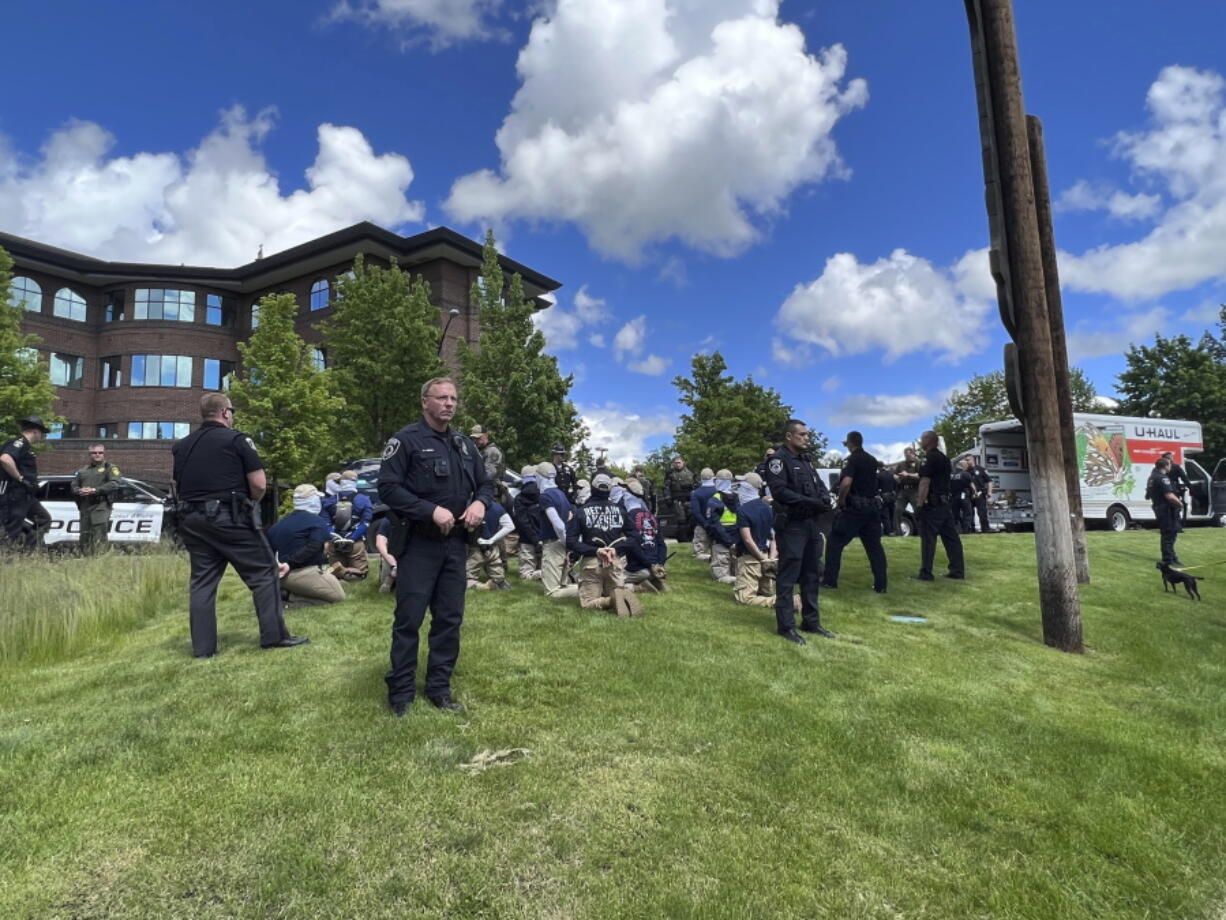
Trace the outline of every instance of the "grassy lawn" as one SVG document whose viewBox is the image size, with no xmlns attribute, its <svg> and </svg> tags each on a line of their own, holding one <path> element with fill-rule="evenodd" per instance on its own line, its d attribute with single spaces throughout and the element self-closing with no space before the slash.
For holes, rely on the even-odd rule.
<svg viewBox="0 0 1226 920">
<path fill-rule="evenodd" d="M 261 652 L 246 590 L 228 575 L 220 604 L 221 655 L 205 662 L 189 658 L 183 561 L 165 558 L 122 559 L 122 578 L 107 575 L 112 560 L 55 562 L 59 616 L 97 593 L 106 625 L 84 629 L 88 642 L 21 626 L 21 611 L 0 613 L 0 917 L 128 918 L 634 917 L 651 918 L 1210 918 L 1226 917 L 1226 565 L 1201 570 L 1203 604 L 1163 594 L 1156 570 L 1157 532 L 1090 534 L 1094 583 L 1082 591 L 1088 655 L 1062 655 L 1040 644 L 1031 535 L 967 537 L 968 582 L 916 583 L 918 540 L 889 539 L 890 594 L 875 596 L 859 544 L 848 548 L 839 590 L 823 593 L 823 620 L 840 638 L 798 648 L 774 636 L 771 611 L 737 607 L 697 564 L 678 554 L 670 596 L 646 598 L 647 616 L 627 622 L 542 599 L 535 585 L 516 580 L 513 592 L 471 595 L 455 692 L 470 711 L 457 719 L 420 704 L 402 721 L 386 714 L 384 684 L 391 602 L 364 583 L 344 607 L 289 612 L 291 628 L 312 638 L 307 648 Z M 1179 540 L 1186 563 L 1226 561 L 1226 530 L 1197 528 Z M 481 771 L 462 769 L 481 751 L 526 747 L 528 756 Z M 9 565 L 0 567 L 0 604 L 36 591 Z M 89 591 L 70 587 L 74 565 L 98 585 Z M 893 623 L 897 614 L 927 616 L 925 625 Z"/>
</svg>

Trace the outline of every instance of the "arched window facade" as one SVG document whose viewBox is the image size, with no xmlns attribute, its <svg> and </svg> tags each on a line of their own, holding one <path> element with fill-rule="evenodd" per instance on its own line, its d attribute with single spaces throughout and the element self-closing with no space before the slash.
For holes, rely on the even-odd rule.
<svg viewBox="0 0 1226 920">
<path fill-rule="evenodd" d="M 42 307 L 42 290 L 40 285 L 32 279 L 24 276 L 17 276 L 12 279 L 10 290 L 10 299 L 13 304 L 29 311 L 40 312 Z"/>
<path fill-rule="evenodd" d="M 328 281 L 324 279 L 320 279 L 315 281 L 310 290 L 310 309 L 313 311 L 327 308 L 330 304 L 330 285 Z"/>
<path fill-rule="evenodd" d="M 83 322 L 86 318 L 86 302 L 80 295 L 68 288 L 62 288 L 55 294 L 53 309 L 53 315 Z"/>
</svg>

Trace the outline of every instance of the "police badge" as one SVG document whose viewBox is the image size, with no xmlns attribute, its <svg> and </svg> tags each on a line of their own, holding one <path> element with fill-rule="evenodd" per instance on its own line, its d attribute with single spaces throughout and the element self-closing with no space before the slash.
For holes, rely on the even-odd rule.
<svg viewBox="0 0 1226 920">
<path fill-rule="evenodd" d="M 382 453 L 382 461 L 386 462 L 392 458 L 398 451 L 401 445 L 400 440 L 394 437 L 388 440 Z"/>
<path fill-rule="evenodd" d="M 783 469 L 783 460 L 776 458 L 774 458 L 769 461 L 768 467 L 771 473 L 778 475 L 782 473 Z"/>
</svg>

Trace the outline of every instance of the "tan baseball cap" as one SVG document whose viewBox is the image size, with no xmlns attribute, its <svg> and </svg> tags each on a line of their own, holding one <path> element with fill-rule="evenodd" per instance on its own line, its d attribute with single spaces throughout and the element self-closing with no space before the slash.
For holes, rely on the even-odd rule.
<svg viewBox="0 0 1226 920">
<path fill-rule="evenodd" d="M 760 490 L 763 488 L 763 482 L 760 475 L 752 471 L 735 478 L 738 481 L 749 483 L 753 488 Z"/>
</svg>

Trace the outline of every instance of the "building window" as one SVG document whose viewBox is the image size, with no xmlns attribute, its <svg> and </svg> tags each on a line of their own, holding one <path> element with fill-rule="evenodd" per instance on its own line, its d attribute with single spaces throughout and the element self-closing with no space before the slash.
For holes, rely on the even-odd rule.
<svg viewBox="0 0 1226 920">
<path fill-rule="evenodd" d="M 258 328 L 259 324 L 260 302 L 256 302 L 251 305 L 250 320 L 250 325 L 252 330 Z"/>
<path fill-rule="evenodd" d="M 68 288 L 61 288 L 55 295 L 53 307 L 53 312 L 55 316 L 67 318 L 78 321 L 84 321 L 86 317 L 86 302 L 80 295 Z"/>
<path fill-rule="evenodd" d="M 114 322 L 124 320 L 124 306 L 125 304 L 123 291 L 114 291 L 107 294 L 104 309 L 104 322 Z"/>
<path fill-rule="evenodd" d="M 50 375 L 52 383 L 57 386 L 78 388 L 82 386 L 84 371 L 84 357 L 58 353 L 50 353 Z"/>
<path fill-rule="evenodd" d="M 219 391 L 229 390 L 231 377 L 235 369 L 235 363 L 218 359 L 204 359 L 204 371 L 203 386 L 206 390 Z"/>
<path fill-rule="evenodd" d="M 51 430 L 46 437 L 49 439 L 74 438 L 80 438 L 79 423 L 71 422 L 57 423 L 51 424 Z"/>
<path fill-rule="evenodd" d="M 206 323 L 214 326 L 229 327 L 234 324 L 235 310 L 235 299 L 215 294 L 207 294 L 206 299 Z"/>
<path fill-rule="evenodd" d="M 20 276 L 12 278 L 10 290 L 10 301 L 14 306 L 19 306 L 28 311 L 41 312 L 42 306 L 42 290 L 39 284 L 31 278 Z"/>
<path fill-rule="evenodd" d="M 312 364 L 317 371 L 321 371 L 325 370 L 327 366 L 326 355 L 326 351 L 318 347 L 312 348 Z"/>
<path fill-rule="evenodd" d="M 330 304 L 330 286 L 328 281 L 324 279 L 318 279 L 312 286 L 310 290 L 310 309 L 313 311 L 327 308 Z"/>
<path fill-rule="evenodd" d="M 100 387 L 105 389 L 122 386 L 121 356 L 109 356 L 100 359 Z"/>
<path fill-rule="evenodd" d="M 161 355 L 132 355 L 131 386 L 192 387 L 193 358 L 185 356 Z"/>
<path fill-rule="evenodd" d="M 179 439 L 187 436 L 190 432 L 190 423 L 180 422 L 162 421 L 164 422 L 128 422 L 128 437 L 134 439 Z"/>
<path fill-rule="evenodd" d="M 96 426 L 96 436 L 100 439 L 118 439 L 121 435 L 119 423 L 109 422 L 107 423 L 101 423 Z"/>
<path fill-rule="evenodd" d="M 195 314 L 196 292 L 191 291 L 168 289 L 137 289 L 135 293 L 134 318 L 140 320 L 174 320 L 193 323 Z"/>
</svg>

